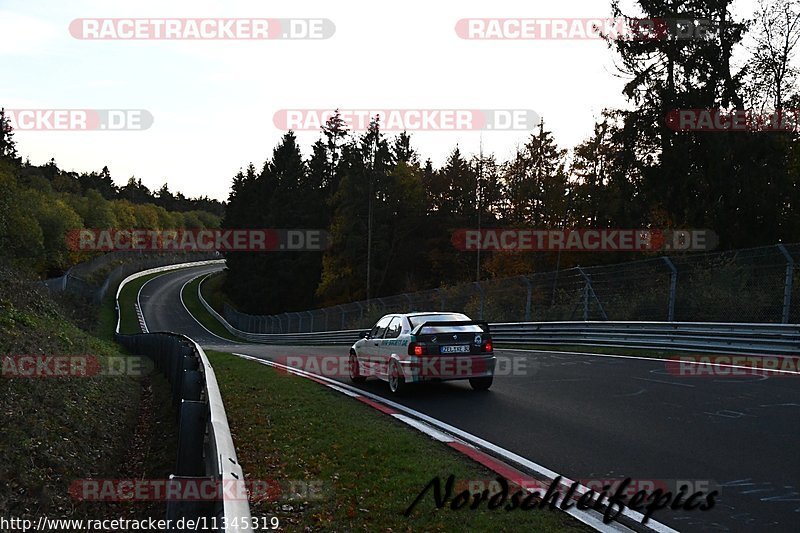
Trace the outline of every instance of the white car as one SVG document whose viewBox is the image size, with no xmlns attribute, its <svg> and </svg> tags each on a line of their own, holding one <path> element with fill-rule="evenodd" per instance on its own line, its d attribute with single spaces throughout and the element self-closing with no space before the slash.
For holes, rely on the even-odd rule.
<svg viewBox="0 0 800 533">
<path fill-rule="evenodd" d="M 474 321 L 462 313 L 428 312 L 424 313 L 392 314 L 385 315 L 350 348 L 349 371 L 352 382 L 363 382 L 368 376 L 386 380 L 392 393 L 399 393 L 409 383 L 468 379 L 474 390 L 488 390 L 492 384 L 496 360 L 488 325 L 484 322 Z"/>
</svg>

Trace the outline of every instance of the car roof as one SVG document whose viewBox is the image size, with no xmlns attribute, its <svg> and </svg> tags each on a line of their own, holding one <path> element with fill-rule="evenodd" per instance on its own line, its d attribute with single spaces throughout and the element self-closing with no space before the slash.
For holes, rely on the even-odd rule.
<svg viewBox="0 0 800 533">
<path fill-rule="evenodd" d="M 447 311 L 438 311 L 436 312 L 422 312 L 406 313 L 405 316 L 412 317 L 418 316 L 435 315 L 450 314 L 466 316 L 464 313 Z"/>
<path fill-rule="evenodd" d="M 457 315 L 464 316 L 466 320 L 471 320 L 466 314 L 458 312 L 444 311 L 437 311 L 435 312 L 423 312 L 401 313 L 390 313 L 382 316 L 381 319 L 389 317 L 398 317 L 411 318 L 428 316 L 445 315 Z"/>
</svg>

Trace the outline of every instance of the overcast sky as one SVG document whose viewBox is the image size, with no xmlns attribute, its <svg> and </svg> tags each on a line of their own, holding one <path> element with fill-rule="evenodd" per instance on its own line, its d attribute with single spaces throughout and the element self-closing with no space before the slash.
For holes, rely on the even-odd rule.
<svg viewBox="0 0 800 533">
<path fill-rule="evenodd" d="M 108 164 L 118 185 L 134 175 L 154 190 L 167 181 L 171 190 L 226 199 L 232 175 L 250 160 L 260 167 L 284 132 L 272 123 L 276 111 L 286 109 L 528 109 L 541 115 L 561 146 L 569 149 L 587 136 L 602 108 L 626 105 L 620 93 L 623 82 L 616 74 L 613 54 L 602 40 L 463 40 L 454 31 L 458 19 L 474 17 L 537 18 L 606 18 L 611 11 L 606 0 L 572 0 L 566 2 L 502 0 L 468 1 L 404 0 L 396 3 L 307 1 L 124 1 L 0 0 L 0 53 L 3 75 L 0 79 L 0 105 L 10 109 L 144 109 L 153 115 L 154 124 L 144 131 L 19 131 L 16 137 L 22 155 L 38 165 L 54 157 L 62 169 L 80 171 L 98 170 Z M 110 40 L 79 40 L 68 31 L 73 19 L 114 17 L 328 18 L 335 24 L 335 35 L 325 40 L 196 41 Z M 523 131 L 447 132 L 414 132 L 412 139 L 421 156 L 440 164 L 457 143 L 466 153 L 477 153 L 482 136 L 484 151 L 493 153 L 505 160 L 528 135 Z M 305 155 L 319 136 L 318 132 L 299 132 Z M 739 0 L 734 4 L 737 14 L 750 15 L 754 0 Z"/>
</svg>

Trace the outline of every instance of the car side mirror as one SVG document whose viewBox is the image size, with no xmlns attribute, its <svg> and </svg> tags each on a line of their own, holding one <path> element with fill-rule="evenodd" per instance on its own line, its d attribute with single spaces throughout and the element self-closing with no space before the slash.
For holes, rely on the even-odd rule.
<svg viewBox="0 0 800 533">
<path fill-rule="evenodd" d="M 369 339 L 371 331 L 369 329 L 368 331 L 364 331 L 361 335 L 361 338 L 365 339 Z"/>
</svg>

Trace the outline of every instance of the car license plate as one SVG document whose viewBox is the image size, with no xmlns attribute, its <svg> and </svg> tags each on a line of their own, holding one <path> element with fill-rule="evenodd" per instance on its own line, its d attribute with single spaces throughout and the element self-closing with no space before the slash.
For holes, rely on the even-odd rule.
<svg viewBox="0 0 800 533">
<path fill-rule="evenodd" d="M 469 353 L 470 349 L 470 345 L 450 345 L 446 346 L 441 346 L 441 353 Z"/>
</svg>

